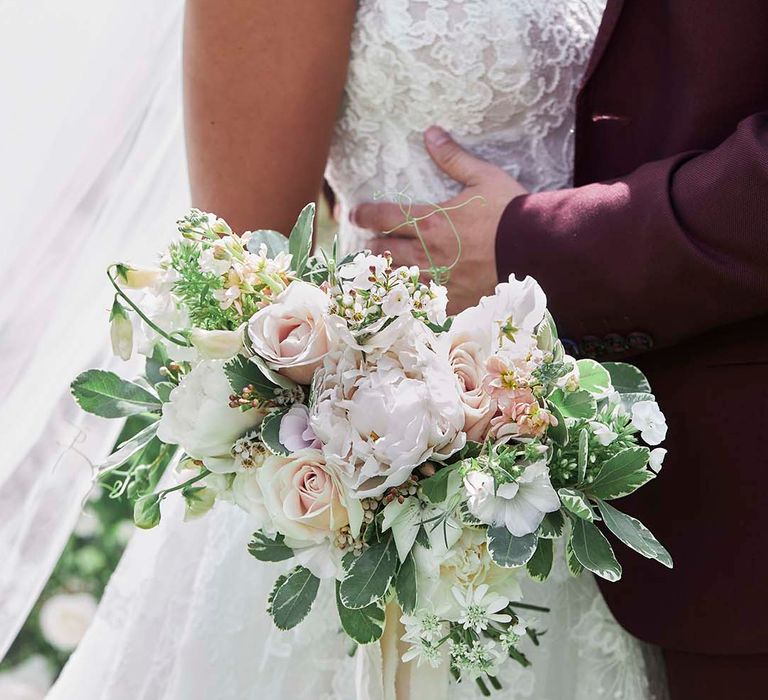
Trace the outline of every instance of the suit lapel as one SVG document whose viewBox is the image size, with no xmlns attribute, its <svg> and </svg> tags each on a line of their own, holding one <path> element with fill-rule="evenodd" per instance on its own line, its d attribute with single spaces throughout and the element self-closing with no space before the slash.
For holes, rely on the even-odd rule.
<svg viewBox="0 0 768 700">
<path fill-rule="evenodd" d="M 597 34 L 592 52 L 581 86 L 583 88 L 589 80 L 600 62 L 609 43 L 626 0 L 607 0 L 602 20 Z"/>
</svg>

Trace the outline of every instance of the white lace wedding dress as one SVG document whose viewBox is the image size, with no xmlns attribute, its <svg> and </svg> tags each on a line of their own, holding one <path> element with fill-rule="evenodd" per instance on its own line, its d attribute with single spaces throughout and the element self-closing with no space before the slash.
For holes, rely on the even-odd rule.
<svg viewBox="0 0 768 700">
<path fill-rule="evenodd" d="M 344 210 L 379 193 L 392 194 L 406 190 L 416 200 L 442 201 L 458 187 L 437 171 L 422 147 L 421 133 L 433 123 L 444 127 L 473 152 L 507 169 L 532 191 L 567 187 L 572 169 L 574 100 L 602 14 L 604 0 L 361 0 L 354 34 L 347 89 L 330 156 L 328 175 Z M 168 500 L 162 524 L 154 532 L 137 532 L 108 588 L 96 620 L 50 695 L 51 700 L 137 700 L 354 699 L 354 658 L 339 628 L 331 589 L 322 590 L 307 621 L 288 634 L 275 630 L 264 612 L 266 597 L 279 568 L 258 563 L 245 552 L 252 529 L 245 514 L 223 502 L 200 522 L 182 523 L 180 503 Z M 657 681 L 658 663 L 651 651 L 625 633 L 612 618 L 591 576 L 572 579 L 560 565 L 546 585 L 528 584 L 529 600 L 551 607 L 552 613 L 540 617 L 536 626 L 548 630 L 539 648 L 525 648 L 534 665 L 526 669 L 510 661 L 500 675 L 504 687 L 499 700 L 530 698 L 537 700 L 655 700 L 663 696 L 663 683 Z M 343 222 L 341 234 L 346 248 L 359 247 L 365 235 Z M 452 685 L 449 698 L 479 698 L 476 686 L 468 683 Z"/>
</svg>

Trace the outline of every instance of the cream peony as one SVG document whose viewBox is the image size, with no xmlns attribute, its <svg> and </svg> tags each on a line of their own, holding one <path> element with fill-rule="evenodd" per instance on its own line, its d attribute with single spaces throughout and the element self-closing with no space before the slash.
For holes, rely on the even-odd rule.
<svg viewBox="0 0 768 700">
<path fill-rule="evenodd" d="M 170 444 L 178 444 L 192 458 L 202 460 L 206 467 L 214 472 L 223 473 L 236 471 L 236 463 L 231 451 L 238 438 L 261 423 L 264 413 L 257 409 L 242 410 L 228 406 L 231 389 L 223 369 L 224 362 L 219 360 L 204 360 L 193 369 L 170 394 L 170 401 L 163 406 L 163 413 L 158 428 L 158 439 Z"/>
<path fill-rule="evenodd" d="M 270 456 L 256 472 L 264 504 L 276 529 L 285 535 L 287 541 L 295 541 L 300 544 L 317 543 L 328 538 L 337 530 L 349 524 L 350 520 L 345 501 L 345 495 L 338 470 L 325 462 L 322 452 L 306 448 L 287 457 Z"/>
<path fill-rule="evenodd" d="M 446 349 L 425 325 L 411 316 L 402 316 L 365 342 L 365 353 L 350 347 L 330 354 L 317 374 L 311 420 L 312 428 L 322 443 L 326 460 L 342 469 L 349 486 L 358 497 L 381 494 L 389 487 L 403 483 L 414 468 L 432 457 L 445 458 L 465 445 L 464 418 L 458 381 L 452 372 Z"/>
<path fill-rule="evenodd" d="M 43 605 L 40 611 L 40 627 L 43 635 L 50 644 L 62 651 L 71 651 L 78 645 L 94 616 L 97 606 L 97 600 L 89 593 L 61 593 L 52 596 Z"/>
<path fill-rule="evenodd" d="M 272 303 L 254 314 L 248 325 L 248 334 L 256 354 L 264 358 L 273 369 L 300 384 L 309 384 L 314 372 L 321 364 L 329 349 L 329 342 L 325 319 L 328 312 L 329 300 L 326 294 L 314 285 L 296 279 Z"/>
</svg>

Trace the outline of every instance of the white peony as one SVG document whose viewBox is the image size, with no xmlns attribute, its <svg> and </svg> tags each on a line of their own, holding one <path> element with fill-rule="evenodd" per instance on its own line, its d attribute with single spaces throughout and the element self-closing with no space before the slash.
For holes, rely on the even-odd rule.
<svg viewBox="0 0 768 700">
<path fill-rule="evenodd" d="M 330 354 L 316 377 L 311 425 L 322 444 L 327 462 L 339 465 L 349 486 L 359 497 L 382 494 L 387 488 L 403 483 L 414 468 L 432 457 L 444 459 L 465 445 L 464 416 L 458 382 L 452 371 L 445 346 L 438 343 L 435 335 L 422 323 L 409 315 L 401 317 L 364 343 L 365 354 L 351 347 Z"/>
<path fill-rule="evenodd" d="M 516 538 L 536 532 L 546 513 L 553 512 L 560 508 L 560 500 L 549 479 L 549 472 L 545 461 L 541 460 L 525 467 L 518 479 L 496 486 L 493 475 L 482 471 L 472 471 L 465 476 L 464 485 L 469 496 L 468 505 L 470 512 L 482 522 L 494 526 L 505 526 Z"/>
<path fill-rule="evenodd" d="M 193 369 L 170 394 L 170 401 L 163 406 L 163 414 L 159 423 L 157 435 L 163 442 L 180 445 L 189 456 L 202 461 L 207 468 L 216 473 L 232 472 L 236 470 L 232 449 L 237 439 L 260 424 L 265 414 L 258 409 L 241 410 L 229 407 L 230 386 L 223 369 L 224 362 L 219 360 L 204 360 Z"/>
<path fill-rule="evenodd" d="M 248 333 L 255 353 L 266 360 L 273 369 L 300 384 L 309 384 L 316 368 L 320 366 L 329 348 L 329 340 L 326 327 L 329 305 L 329 299 L 323 291 L 314 285 L 296 279 L 272 302 L 255 314 L 248 323 Z"/>
<path fill-rule="evenodd" d="M 631 409 L 632 421 L 632 425 L 640 431 L 642 439 L 649 445 L 658 445 L 666 438 L 667 430 L 667 425 L 666 420 L 657 403 L 649 400 L 650 401 L 641 401 L 634 404 Z"/>
<path fill-rule="evenodd" d="M 94 616 L 97 608 L 97 600 L 89 593 L 59 593 L 45 601 L 40 611 L 40 627 L 43 635 L 50 644 L 62 651 L 71 651 L 76 647 L 84 635 Z"/>
</svg>

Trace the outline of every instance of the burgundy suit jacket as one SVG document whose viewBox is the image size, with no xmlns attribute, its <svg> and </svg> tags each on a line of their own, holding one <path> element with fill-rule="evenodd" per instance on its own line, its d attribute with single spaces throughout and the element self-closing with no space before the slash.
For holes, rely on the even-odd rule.
<svg viewBox="0 0 768 700">
<path fill-rule="evenodd" d="M 620 546 L 616 550 L 625 568 L 623 581 L 601 587 L 617 619 L 634 635 L 672 649 L 706 653 L 768 653 L 768 0 L 609 0 L 577 105 L 574 189 L 521 196 L 510 203 L 501 220 L 497 237 L 498 277 L 531 274 L 543 285 L 561 332 L 572 351 L 605 360 L 629 357 L 646 372 L 669 423 L 667 460 L 658 479 L 618 505 L 647 524 L 672 553 L 676 567 L 670 571 Z"/>
</svg>

